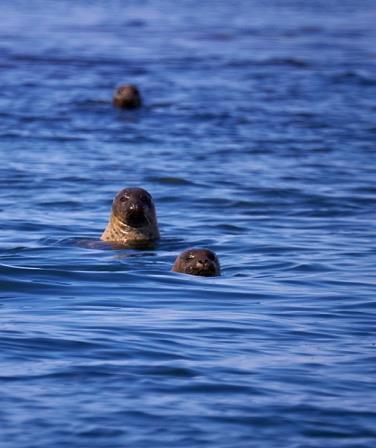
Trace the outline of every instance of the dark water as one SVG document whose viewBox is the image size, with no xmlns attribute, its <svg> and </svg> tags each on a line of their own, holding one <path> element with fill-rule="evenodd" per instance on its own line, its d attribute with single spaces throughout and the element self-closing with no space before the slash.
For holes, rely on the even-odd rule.
<svg viewBox="0 0 376 448">
<path fill-rule="evenodd" d="M 119 447 L 376 447 L 375 223 L 376 171 L 376 3 L 372 1 L 158 1 L 1 1 L 0 6 L 0 224 L 0 355 L 0 444 L 2 448 Z M 97 240 L 106 223 L 113 195 L 124 186 L 146 187 L 155 198 L 163 240 L 154 251 L 112 250 L 82 245 L 80 240 Z M 191 245 L 211 247 L 219 254 L 223 270 L 222 278 L 196 278 L 169 272 L 176 254 Z M 131 81 L 141 86 L 146 106 L 137 112 L 113 111 L 110 100 L 115 85 Z"/>
</svg>

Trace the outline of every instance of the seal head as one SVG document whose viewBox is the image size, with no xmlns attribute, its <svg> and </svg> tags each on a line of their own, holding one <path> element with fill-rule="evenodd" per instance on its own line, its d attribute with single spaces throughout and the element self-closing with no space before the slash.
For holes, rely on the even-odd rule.
<svg viewBox="0 0 376 448">
<path fill-rule="evenodd" d="M 219 261 L 215 253 L 209 249 L 199 248 L 193 248 L 185 251 L 178 256 L 172 268 L 172 271 L 191 275 L 204 276 L 208 277 L 213 276 L 220 276 L 220 266 Z"/>
<path fill-rule="evenodd" d="M 104 241 L 111 242 L 130 247 L 148 245 L 160 237 L 155 209 L 151 195 L 145 190 L 141 188 L 127 188 L 120 191 L 115 197 L 113 201 L 112 210 L 108 224 L 104 232 L 100 238 Z"/>
<path fill-rule="evenodd" d="M 140 93 L 138 89 L 135 85 L 123 85 L 118 87 L 114 94 L 113 99 L 113 105 L 116 107 L 126 109 L 132 109 L 139 108 L 142 102 Z"/>
</svg>

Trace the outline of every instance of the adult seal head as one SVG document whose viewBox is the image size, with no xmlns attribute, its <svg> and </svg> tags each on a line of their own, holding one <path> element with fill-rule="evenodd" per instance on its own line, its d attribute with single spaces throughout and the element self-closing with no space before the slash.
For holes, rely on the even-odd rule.
<svg viewBox="0 0 376 448">
<path fill-rule="evenodd" d="M 185 251 L 178 256 L 173 266 L 172 271 L 191 275 L 211 277 L 212 276 L 220 276 L 220 266 L 219 261 L 215 253 L 209 249 L 199 248 L 193 248 Z"/>
<path fill-rule="evenodd" d="M 101 240 L 119 244 L 123 246 L 136 247 L 150 246 L 156 240 L 160 237 L 154 204 L 151 195 L 145 190 L 141 188 L 127 188 L 122 190 L 115 196 L 112 206 L 112 210 L 107 227 L 101 237 Z"/>
<path fill-rule="evenodd" d="M 124 109 L 135 109 L 140 107 L 142 103 L 141 97 L 140 93 L 138 89 L 135 85 L 123 85 L 118 87 L 113 96 L 113 106 Z"/>
</svg>

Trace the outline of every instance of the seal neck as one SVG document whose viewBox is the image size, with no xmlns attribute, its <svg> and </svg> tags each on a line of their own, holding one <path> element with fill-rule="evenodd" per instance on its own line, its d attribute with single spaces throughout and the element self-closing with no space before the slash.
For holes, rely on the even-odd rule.
<svg viewBox="0 0 376 448">
<path fill-rule="evenodd" d="M 113 213 L 112 212 L 108 224 L 101 238 L 102 240 L 112 242 L 117 242 L 122 244 L 137 243 L 149 243 L 159 238 L 159 232 L 156 223 L 151 224 L 149 223 L 145 226 L 139 228 L 135 228 L 131 227 L 126 224 Z"/>
</svg>

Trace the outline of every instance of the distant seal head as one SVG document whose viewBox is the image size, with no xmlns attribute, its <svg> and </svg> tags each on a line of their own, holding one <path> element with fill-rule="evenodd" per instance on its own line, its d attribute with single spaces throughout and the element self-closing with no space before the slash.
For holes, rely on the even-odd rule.
<svg viewBox="0 0 376 448">
<path fill-rule="evenodd" d="M 126 109 L 135 109 L 140 107 L 142 103 L 141 96 L 138 88 L 134 85 L 123 85 L 118 87 L 113 96 L 113 105 L 116 107 Z"/>
<path fill-rule="evenodd" d="M 220 276 L 220 266 L 219 261 L 215 253 L 209 249 L 199 248 L 193 248 L 185 251 L 178 256 L 172 268 L 172 271 L 191 275 L 211 277 L 212 276 Z"/>
<path fill-rule="evenodd" d="M 104 232 L 101 237 L 101 240 L 118 244 L 130 247 L 147 247 L 160 237 L 155 208 L 151 195 L 145 190 L 141 188 L 125 188 L 118 193 L 113 200 L 112 209 L 108 224 Z"/>
</svg>

